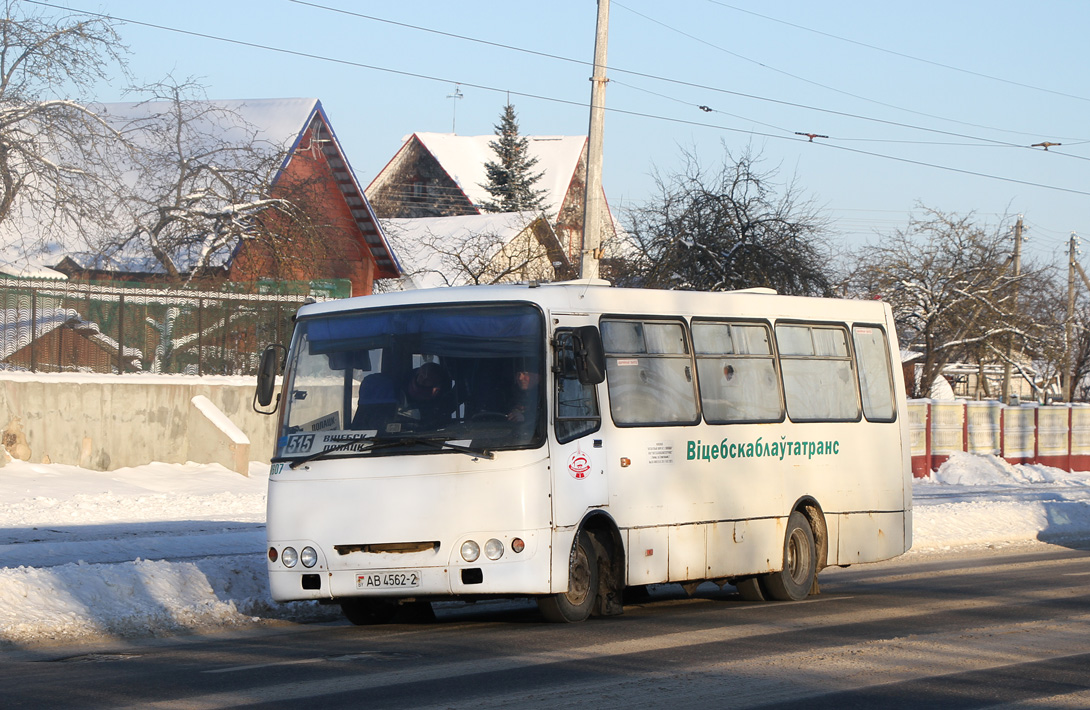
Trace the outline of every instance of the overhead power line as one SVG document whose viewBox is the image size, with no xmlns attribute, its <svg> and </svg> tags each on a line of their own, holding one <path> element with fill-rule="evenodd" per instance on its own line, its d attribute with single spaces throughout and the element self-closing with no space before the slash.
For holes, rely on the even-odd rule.
<svg viewBox="0 0 1090 710">
<path fill-rule="evenodd" d="M 840 41 L 937 67 L 1019 87 L 1082 101 L 1090 102 L 1090 98 L 1058 91 L 1035 85 L 1031 85 L 939 62 L 836 35 L 728 4 L 719 0 L 708 0 L 713 4 L 805 31 L 824 36 Z"/>
<path fill-rule="evenodd" d="M 1013 147 L 1020 144 L 977 136 L 968 135 L 829 109 L 759 96 L 667 77 L 610 66 L 609 72 L 622 74 L 760 101 L 820 112 L 872 122 L 973 140 L 993 142 Z M 422 26 L 392 20 L 359 12 L 337 8 L 306 0 L 289 0 L 296 4 L 348 16 L 483 45 L 592 68 L 594 63 L 586 61 Z M 978 128 L 1039 138 L 1040 133 L 1030 133 L 972 123 L 909 109 L 871 99 L 797 76 L 735 53 L 670 26 L 613 0 L 612 4 L 688 38 L 702 43 L 741 59 L 821 88 L 886 107 L 925 117 Z M 630 87 L 653 93 L 649 90 Z M 618 83 L 614 77 L 612 83 Z"/>
<path fill-rule="evenodd" d="M 448 85 L 457 83 L 464 87 L 585 108 L 586 102 L 516 91 L 444 77 L 439 77 L 294 50 L 188 30 L 101 13 L 61 6 L 40 0 L 23 0 L 28 3 L 75 13 L 241 46 L 413 78 L 443 83 Z M 1069 193 L 1090 196 L 1090 191 L 1051 185 L 894 156 L 821 142 L 823 147 L 925 167 L 1000 181 Z M 610 113 L 703 127 L 755 136 L 807 142 L 802 138 L 735 128 L 721 125 L 608 107 Z M 847 116 L 851 114 L 759 97 L 712 87 L 699 87 L 734 95 L 744 96 L 774 103 Z M 865 119 L 949 135 L 957 134 L 873 119 Z M 1016 144 L 977 138 L 978 140 L 996 143 L 1010 147 L 1023 147 Z M 615 71 L 654 78 L 658 77 L 620 70 Z M 686 82 L 663 79 L 684 85 L 699 86 Z M 1065 155 L 1051 150 L 1050 154 Z"/>
</svg>

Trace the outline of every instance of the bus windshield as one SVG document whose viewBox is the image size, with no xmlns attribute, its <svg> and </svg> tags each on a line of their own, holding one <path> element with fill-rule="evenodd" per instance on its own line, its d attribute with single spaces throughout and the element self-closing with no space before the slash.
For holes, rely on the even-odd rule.
<svg viewBox="0 0 1090 710">
<path fill-rule="evenodd" d="M 293 460 L 340 456 L 372 456 L 460 451 L 468 452 L 540 447 L 544 442 L 544 319 L 540 309 L 526 304 L 468 304 L 345 312 L 302 319 L 298 322 L 288 364 L 284 424 L 277 443 L 276 460 Z"/>
</svg>

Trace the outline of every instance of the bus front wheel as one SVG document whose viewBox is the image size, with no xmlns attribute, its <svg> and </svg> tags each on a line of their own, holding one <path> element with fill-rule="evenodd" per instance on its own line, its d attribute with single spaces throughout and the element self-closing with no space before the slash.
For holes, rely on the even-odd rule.
<svg viewBox="0 0 1090 710">
<path fill-rule="evenodd" d="M 779 601 L 798 601 L 806 598 L 813 586 L 816 574 L 817 558 L 815 539 L 808 519 L 801 512 L 795 511 L 789 517 L 783 550 L 783 567 L 781 571 L 765 575 L 761 579 L 761 586 L 767 597 Z"/>
<path fill-rule="evenodd" d="M 538 598 L 537 603 L 542 614 L 548 621 L 556 623 L 571 623 L 583 621 L 589 617 L 594 606 L 599 586 L 599 569 L 595 548 L 587 531 L 580 531 L 569 558 L 569 591 Z"/>
</svg>

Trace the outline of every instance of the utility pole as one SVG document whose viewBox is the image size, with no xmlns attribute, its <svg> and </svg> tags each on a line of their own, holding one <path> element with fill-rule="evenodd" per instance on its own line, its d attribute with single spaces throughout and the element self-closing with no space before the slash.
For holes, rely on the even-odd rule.
<svg viewBox="0 0 1090 710">
<path fill-rule="evenodd" d="M 1076 258 L 1079 252 L 1077 236 L 1072 232 L 1072 245 L 1069 260 L 1069 296 L 1068 319 L 1068 348 L 1073 341 L 1073 331 L 1074 291 L 1073 287 L 1074 275 L 1077 274 L 1088 291 L 1090 291 L 1090 279 Z M 1074 367 L 1073 362 L 1069 365 L 1068 374 L 1068 384 L 1065 388 L 1065 394 L 1069 392 L 1074 397 Z"/>
<path fill-rule="evenodd" d="M 1021 255 L 1023 224 L 1023 216 L 1019 215 L 1014 228 L 1013 270 L 1014 282 L 1011 313 L 1016 313 L 1018 308 L 1019 281 L 1021 270 Z M 1004 404 L 1009 404 L 1010 384 L 1012 367 L 1011 362 L 1013 346 L 1013 335 L 1008 333 L 1007 339 L 1006 358 L 1004 366 L 1004 375 L 1001 398 Z"/>
<path fill-rule="evenodd" d="M 1073 384 L 1072 380 L 1074 375 L 1073 352 L 1073 330 L 1075 299 L 1075 275 L 1077 236 L 1075 232 L 1071 232 L 1069 243 L 1068 294 L 1067 310 L 1065 324 L 1063 391 L 1063 402 L 1070 402 L 1073 391 Z"/>
<path fill-rule="evenodd" d="M 600 231 L 603 212 L 601 177 L 602 173 L 605 95 L 607 79 L 606 70 L 609 0 L 598 0 L 598 5 L 590 113 L 585 201 L 580 270 L 580 277 L 586 279 L 598 277 L 601 251 L 601 238 Z"/>
</svg>

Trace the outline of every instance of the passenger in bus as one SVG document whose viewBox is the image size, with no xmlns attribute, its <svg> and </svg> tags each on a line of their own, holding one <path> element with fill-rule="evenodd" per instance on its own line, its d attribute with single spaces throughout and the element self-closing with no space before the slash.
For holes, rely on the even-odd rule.
<svg viewBox="0 0 1090 710">
<path fill-rule="evenodd" d="M 525 422 L 528 409 L 532 412 L 536 404 L 538 396 L 537 390 L 540 378 L 537 372 L 521 369 L 515 373 L 515 380 L 510 402 L 507 408 L 507 420 L 514 422 Z"/>
<path fill-rule="evenodd" d="M 394 433 L 401 430 L 401 424 L 418 423 L 427 427 L 435 427 L 450 417 L 455 405 L 450 401 L 450 377 L 438 363 L 428 362 L 411 371 L 403 386 L 398 389 L 392 377 L 385 373 L 374 373 L 365 377 L 361 383 L 358 407 L 353 417 L 352 428 L 366 430 L 373 429 L 379 432 Z"/>
</svg>

